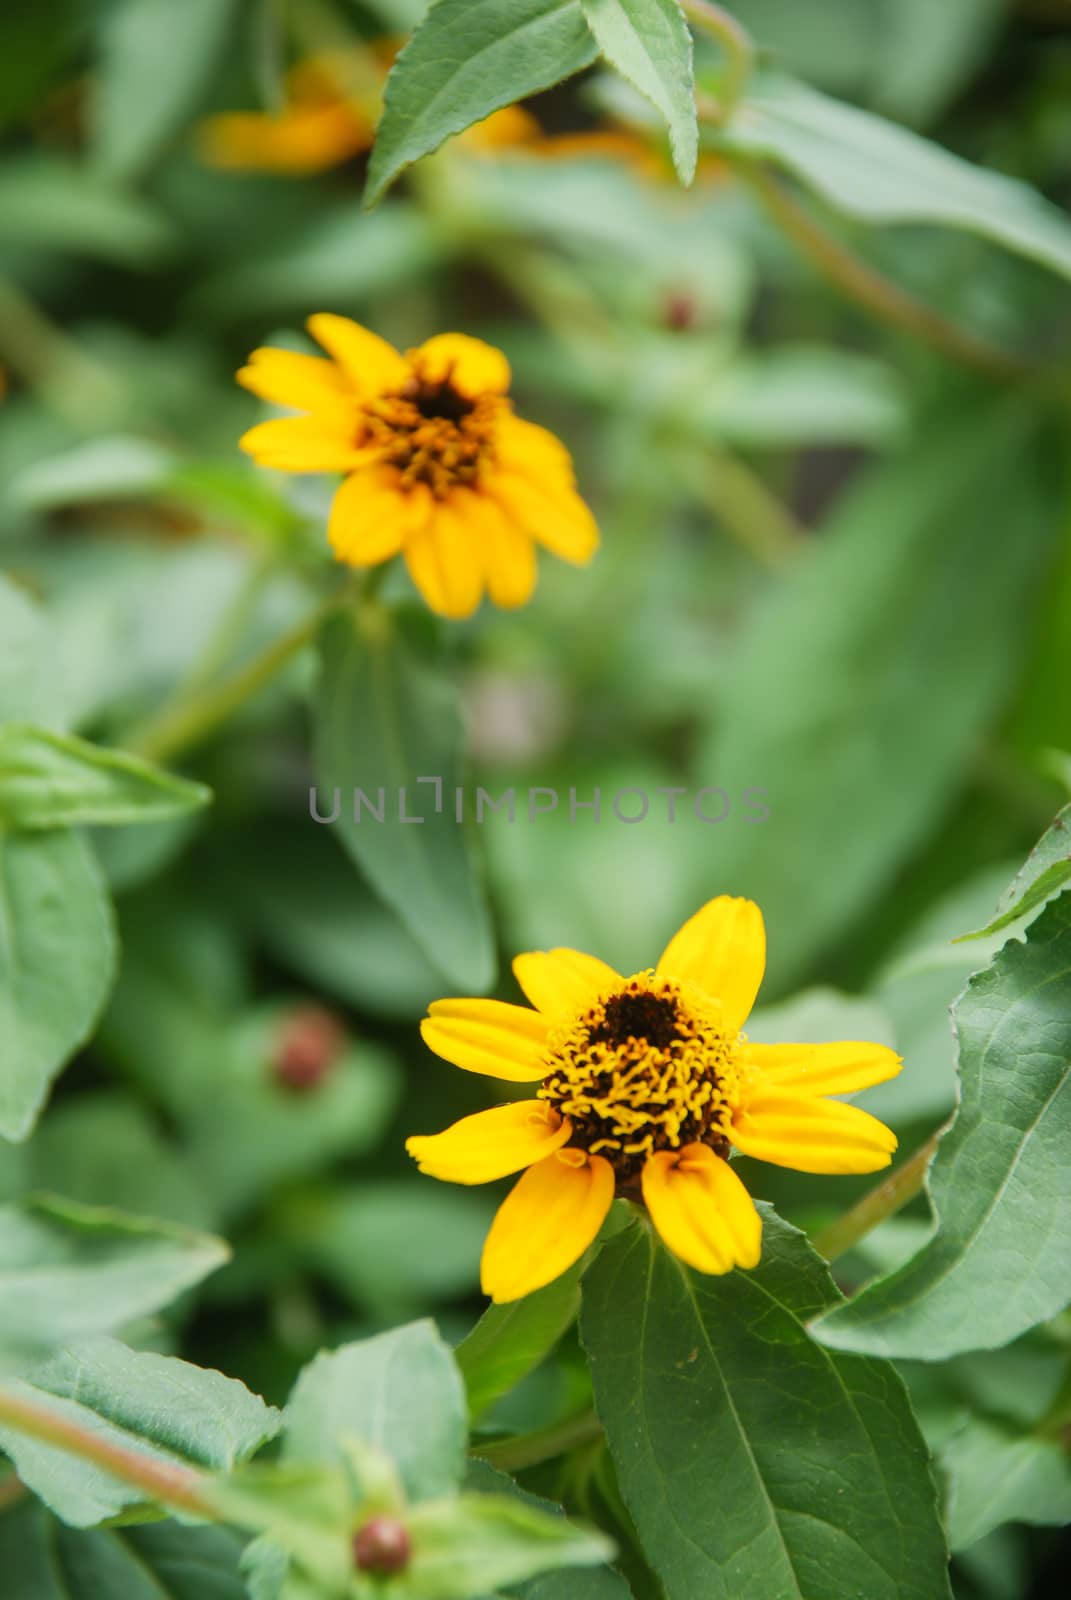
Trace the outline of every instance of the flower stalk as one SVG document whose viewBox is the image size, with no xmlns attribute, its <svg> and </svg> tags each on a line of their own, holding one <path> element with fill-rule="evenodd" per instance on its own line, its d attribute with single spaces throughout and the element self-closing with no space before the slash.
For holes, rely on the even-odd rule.
<svg viewBox="0 0 1071 1600">
<path fill-rule="evenodd" d="M 156 716 L 135 729 L 125 742 L 126 748 L 148 760 L 167 763 L 204 740 L 274 678 L 299 652 L 314 640 L 324 622 L 354 598 L 354 590 L 348 583 L 313 608 L 306 616 L 251 659 L 220 682 L 191 693 L 182 692 Z"/>
<path fill-rule="evenodd" d="M 1036 372 L 1035 364 L 950 322 L 936 310 L 890 280 L 829 233 L 777 177 L 758 164 L 733 157 L 734 169 L 750 183 L 779 227 L 831 283 L 881 321 L 908 334 L 946 356 L 997 380 L 1021 379 Z"/>
<path fill-rule="evenodd" d="M 201 1517 L 215 1519 L 207 1478 L 197 1471 L 178 1463 L 164 1462 L 117 1444 L 34 1402 L 7 1385 L 0 1385 L 0 1421 L 26 1435 L 89 1462 L 162 1504 Z"/>
<path fill-rule="evenodd" d="M 739 21 L 722 7 L 711 0 L 682 0 L 684 13 L 694 25 L 714 39 L 724 52 L 726 59 L 726 69 L 717 106 L 717 119 L 723 122 L 728 120 L 742 96 L 755 61 L 755 46 L 750 36 Z"/>
<path fill-rule="evenodd" d="M 840 1217 L 817 1233 L 812 1240 L 814 1247 L 828 1262 L 844 1254 L 877 1226 L 895 1214 L 922 1191 L 929 1168 L 947 1125 L 942 1125 L 913 1155 Z"/>
</svg>

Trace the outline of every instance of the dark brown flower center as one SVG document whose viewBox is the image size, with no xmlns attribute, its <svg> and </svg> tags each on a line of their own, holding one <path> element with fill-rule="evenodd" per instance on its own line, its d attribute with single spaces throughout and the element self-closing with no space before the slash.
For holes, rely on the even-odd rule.
<svg viewBox="0 0 1071 1600">
<path fill-rule="evenodd" d="M 493 456 L 496 423 L 509 403 L 499 395 L 466 396 L 448 378 L 432 382 L 415 374 L 400 390 L 370 402 L 362 416 L 357 444 L 375 446 L 380 460 L 398 469 L 403 488 L 424 484 L 437 499 L 444 499 L 455 486 L 475 487 L 485 461 Z"/>
<path fill-rule="evenodd" d="M 723 1155 L 728 1153 L 727 1133 L 738 1098 L 740 1074 L 736 1059 L 737 1033 L 724 1029 L 716 1006 L 690 987 L 645 971 L 627 980 L 621 988 L 599 998 L 586 1012 L 550 1032 L 550 1066 L 538 1093 L 572 1123 L 570 1145 L 609 1159 L 617 1174 L 619 1189 L 631 1188 L 650 1154 L 699 1141 Z"/>
</svg>

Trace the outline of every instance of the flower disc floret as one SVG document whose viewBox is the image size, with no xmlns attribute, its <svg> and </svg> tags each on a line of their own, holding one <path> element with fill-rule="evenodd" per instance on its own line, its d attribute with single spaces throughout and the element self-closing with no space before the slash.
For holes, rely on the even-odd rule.
<svg viewBox="0 0 1071 1600">
<path fill-rule="evenodd" d="M 537 1094 L 572 1125 L 570 1145 L 606 1158 L 614 1168 L 619 1189 L 627 1189 L 639 1175 L 649 1155 L 699 1141 L 727 1156 L 732 1116 L 739 1099 L 738 1031 L 726 1029 L 717 1007 L 696 986 L 659 976 L 649 968 L 604 994 L 579 1016 L 552 1029 L 548 1035 L 548 1072 Z"/>
</svg>

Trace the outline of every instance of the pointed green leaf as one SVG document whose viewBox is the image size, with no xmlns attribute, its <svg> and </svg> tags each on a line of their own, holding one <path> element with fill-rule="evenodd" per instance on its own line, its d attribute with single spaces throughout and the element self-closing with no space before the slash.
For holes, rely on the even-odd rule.
<svg viewBox="0 0 1071 1600">
<path fill-rule="evenodd" d="M 988 968 L 973 977 L 954 1010 L 954 1026 L 958 1040 L 961 1101 L 952 1129 L 943 1137 L 929 1175 L 929 1194 L 938 1223 L 923 1249 L 898 1271 L 874 1283 L 814 1325 L 817 1336 L 835 1348 L 935 1361 L 961 1351 L 996 1348 L 1061 1310 L 1071 1299 L 1071 1190 L 1067 1182 L 1066 1158 L 1071 1122 L 1071 895 L 1063 895 L 1032 925 L 1025 943 L 1009 942 Z"/>
<path fill-rule="evenodd" d="M 169 1520 L 143 1526 L 87 1531 L 72 1530 L 58 1523 L 39 1502 L 30 1500 L 0 1516 L 0 1558 L 5 1600 L 247 1600 L 239 1566 L 242 1547 L 241 1537 L 225 1527 L 188 1527 Z"/>
<path fill-rule="evenodd" d="M 161 1309 L 228 1260 L 228 1247 L 222 1240 L 173 1225 L 130 1216 L 109 1209 L 81 1206 L 56 1198 L 42 1197 L 19 1206 L 0 1207 L 0 1304 L 5 1309 L 0 1330 L 0 1367 L 30 1363 L 51 1349 L 110 1331 Z"/>
<path fill-rule="evenodd" d="M 1058 208 L 1021 181 L 977 167 L 909 130 L 866 111 L 831 98 L 788 77 L 768 73 L 755 80 L 728 125 L 712 139 L 717 148 L 771 161 L 792 173 L 838 211 L 873 224 L 927 223 L 968 230 L 1040 263 L 1065 276 L 1071 276 L 1071 224 Z"/>
<path fill-rule="evenodd" d="M 0 1041 L 0 1136 L 20 1141 L 30 1133 L 54 1076 L 92 1031 L 116 974 L 117 951 L 112 910 L 97 860 L 79 834 L 66 830 L 33 835 L 9 833 L 0 827 Z"/>
<path fill-rule="evenodd" d="M 464 1340 L 455 1348 L 455 1356 L 465 1383 L 471 1420 L 476 1420 L 543 1360 L 576 1318 L 580 1302 L 579 1287 L 580 1269 L 578 1265 L 541 1290 L 508 1304 L 490 1305 Z"/>
<path fill-rule="evenodd" d="M 143 172 L 172 138 L 179 134 L 217 69 L 237 13 L 237 0 L 184 0 L 179 8 L 167 0 L 117 0 L 105 13 L 100 31 L 100 58 L 91 82 L 90 120 L 94 164 L 110 178 L 129 179 Z"/>
<path fill-rule="evenodd" d="M 131 1350 L 114 1339 L 98 1338 L 59 1351 L 21 1380 L 11 1380 L 6 1387 L 99 1438 L 152 1458 L 229 1471 L 246 1459 L 278 1431 L 283 1418 L 238 1381 L 174 1358 Z M 68 1524 L 85 1527 L 94 1525 L 145 1499 L 145 1495 L 94 1465 L 0 1423 L 0 1441 L 23 1482 Z"/>
<path fill-rule="evenodd" d="M 339 815 L 331 830 L 379 895 L 394 909 L 431 961 L 454 983 L 470 990 L 485 990 L 494 977 L 494 953 L 488 908 L 465 828 L 455 820 L 454 795 L 461 776 L 462 726 L 454 692 L 443 673 L 436 674 L 413 656 L 384 612 L 368 610 L 355 617 L 343 616 L 328 625 L 321 638 L 322 671 L 316 699 L 315 743 L 319 815 L 331 817 L 337 792 Z M 355 820 L 355 794 L 359 790 L 376 805 L 382 789 L 382 822 L 362 804 L 360 821 Z"/>
<path fill-rule="evenodd" d="M 0 652 L 0 724 L 28 718 L 53 720 L 56 700 L 42 667 L 45 650 L 45 617 L 42 611 L 20 587 L 0 573 L 0 638 L 3 642 Z"/>
<path fill-rule="evenodd" d="M 448 138 L 521 98 L 547 88 L 592 64 L 598 50 L 585 22 L 579 0 L 434 0 L 418 30 L 399 56 L 388 79 L 383 112 L 370 162 L 365 201 L 373 205 L 405 167 L 436 149 Z"/>
<path fill-rule="evenodd" d="M 547 1513 L 517 1499 L 477 1493 L 427 1503 L 414 1509 L 406 1519 L 413 1545 L 413 1557 L 405 1573 L 391 1583 L 400 1600 L 468 1600 L 504 1586 L 518 1583 L 554 1568 L 602 1564 L 613 1555 L 613 1546 L 604 1536 Z"/>
<path fill-rule="evenodd" d="M 950 1439 L 937 1457 L 947 1490 L 949 1539 L 952 1550 L 965 1549 L 1005 1522 L 1014 1521 L 1038 1525 L 1063 1525 L 1071 1522 L 1071 1456 L 1060 1438 L 1020 1432 L 1009 1424 L 974 1416 Z"/>
<path fill-rule="evenodd" d="M 714 727 L 696 765 L 734 795 L 759 782 L 767 786 L 773 824 L 711 830 L 706 883 L 757 900 L 771 929 L 768 977 L 772 989 L 799 982 L 822 949 L 878 906 L 898 867 L 916 850 L 964 782 L 981 736 L 1002 707 L 1029 636 L 1031 606 L 1064 513 L 1049 496 L 1049 457 L 1029 415 L 983 402 L 943 416 L 912 449 L 879 465 L 841 498 L 821 537 L 746 621 L 724 665 Z M 1013 519 L 1018 537 L 1005 537 Z"/>
<path fill-rule="evenodd" d="M 595 1398 L 624 1494 L 646 1553 L 672 1600 L 840 1600 L 862 1594 L 869 1600 L 938 1600 L 949 1595 L 945 1552 L 929 1461 L 901 1380 L 887 1363 L 835 1355 L 810 1341 L 804 1323 L 837 1298 L 827 1271 L 801 1235 L 763 1206 L 763 1257 L 758 1269 L 715 1277 L 693 1273 L 668 1253 L 650 1228 L 640 1223 L 611 1239 L 584 1278 L 581 1331 L 590 1359 Z"/>
<path fill-rule="evenodd" d="M 153 823 L 183 815 L 208 804 L 212 792 L 203 785 L 169 773 L 122 750 L 106 749 L 74 736 L 57 734 L 31 725 L 11 724 L 0 728 L 0 824 L 23 830 L 43 830 L 82 826 L 120 826 L 133 823 Z"/>
<path fill-rule="evenodd" d="M 1058 895 L 1071 880 L 1071 805 L 1063 808 L 1035 848 L 1001 900 L 997 915 L 981 929 L 962 937 L 963 941 L 988 938 L 1017 922 Z"/>
<path fill-rule="evenodd" d="M 284 1458 L 303 1463 L 333 1462 L 339 1456 L 340 1443 L 348 1436 L 394 1460 L 409 1498 L 421 1502 L 452 1491 L 461 1477 L 467 1433 L 464 1390 L 453 1356 L 430 1321 L 422 1321 L 320 1354 L 300 1375 L 285 1410 Z"/>
<path fill-rule="evenodd" d="M 674 163 L 682 182 L 689 184 L 695 175 L 698 147 L 698 131 L 692 58 L 692 38 L 678 0 L 582 0 L 584 15 L 607 61 L 656 107 L 667 123 Z"/>
</svg>

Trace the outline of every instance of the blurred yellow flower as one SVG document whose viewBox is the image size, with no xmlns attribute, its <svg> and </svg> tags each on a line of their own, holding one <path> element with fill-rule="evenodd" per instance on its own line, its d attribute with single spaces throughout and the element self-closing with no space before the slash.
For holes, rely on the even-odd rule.
<svg viewBox="0 0 1071 1600">
<path fill-rule="evenodd" d="M 507 359 L 495 348 L 464 334 L 442 333 L 403 355 L 378 336 L 345 317 L 324 313 L 311 316 L 307 327 L 331 359 L 269 348 L 255 350 L 237 380 L 259 397 L 306 414 L 264 421 L 244 434 L 239 445 L 261 465 L 291 472 L 345 472 L 327 525 L 330 544 L 338 559 L 359 567 L 375 566 L 403 552 L 412 579 L 432 609 L 449 618 L 466 618 L 477 608 L 485 590 L 494 604 L 509 608 L 526 604 L 536 584 L 536 543 L 575 565 L 589 562 L 599 543 L 595 522 L 577 491 L 570 455 L 553 433 L 515 416 L 507 395 L 511 375 Z"/>
<path fill-rule="evenodd" d="M 371 147 L 378 108 L 378 80 L 369 80 L 369 64 L 363 56 L 320 55 L 301 61 L 287 73 L 285 104 L 276 112 L 225 112 L 206 119 L 198 129 L 198 146 L 204 162 L 218 168 L 299 176 L 315 174 L 338 166 Z"/>
<path fill-rule="evenodd" d="M 672 938 L 656 967 L 625 978 L 596 958 L 566 948 L 521 955 L 514 962 L 515 976 L 534 1009 L 492 1000 L 452 999 L 433 1003 L 421 1031 L 433 1051 L 465 1070 L 517 1082 L 540 1082 L 536 1096 L 466 1117 L 439 1135 L 409 1138 L 407 1148 L 424 1173 L 453 1183 L 480 1184 L 526 1169 L 493 1220 L 482 1257 L 482 1286 L 495 1302 L 512 1302 L 566 1272 L 594 1240 L 616 1194 L 642 1199 L 657 1231 L 680 1260 L 711 1275 L 758 1264 L 762 1222 L 728 1157 L 731 1149 L 774 1164 L 812 1173 L 867 1173 L 887 1166 L 898 1141 L 888 1128 L 864 1111 L 830 1098 L 865 1088 L 896 1075 L 903 1063 L 891 1048 L 868 1043 L 762 1045 L 750 1042 L 741 1030 L 758 992 L 765 966 L 765 931 L 760 909 L 749 900 L 723 896 L 709 902 Z"/>
</svg>

